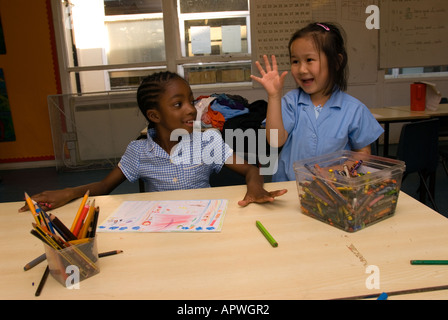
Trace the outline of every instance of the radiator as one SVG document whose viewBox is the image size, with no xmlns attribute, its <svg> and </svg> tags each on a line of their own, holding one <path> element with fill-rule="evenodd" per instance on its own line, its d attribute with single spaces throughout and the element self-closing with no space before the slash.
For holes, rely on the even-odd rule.
<svg viewBox="0 0 448 320">
<path fill-rule="evenodd" d="M 115 102 L 107 103 L 81 104 L 75 103 L 74 110 L 74 119 L 76 126 L 76 132 L 79 160 L 83 161 L 90 160 L 97 160 L 115 158 L 120 158 L 130 141 L 134 140 L 139 136 L 140 132 L 146 125 L 146 121 L 139 109 L 136 102 Z"/>
</svg>

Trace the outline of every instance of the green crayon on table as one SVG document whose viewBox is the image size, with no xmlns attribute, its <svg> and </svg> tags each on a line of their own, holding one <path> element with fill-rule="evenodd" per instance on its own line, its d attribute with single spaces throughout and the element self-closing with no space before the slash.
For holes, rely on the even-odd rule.
<svg viewBox="0 0 448 320">
<path fill-rule="evenodd" d="M 411 265 L 448 265 L 448 260 L 410 260 Z"/>
<path fill-rule="evenodd" d="M 278 243 L 276 241 L 265 228 L 261 223 L 260 221 L 256 221 L 256 225 L 257 227 L 265 237 L 268 241 L 273 247 L 278 247 Z"/>
</svg>

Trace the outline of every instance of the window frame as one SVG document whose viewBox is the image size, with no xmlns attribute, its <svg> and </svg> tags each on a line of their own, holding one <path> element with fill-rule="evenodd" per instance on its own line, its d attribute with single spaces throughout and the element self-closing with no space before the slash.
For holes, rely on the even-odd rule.
<svg viewBox="0 0 448 320">
<path fill-rule="evenodd" d="M 423 65 L 422 67 L 394 68 L 388 68 L 384 69 L 384 79 L 387 81 L 391 81 L 403 79 L 405 80 L 414 79 L 429 79 L 433 78 L 437 79 L 442 78 L 446 78 L 448 75 L 448 71 L 425 71 Z M 435 66 L 446 69 L 448 66 Z M 386 70 L 391 70 L 390 75 Z M 424 69 L 421 71 L 417 69 Z"/>
<path fill-rule="evenodd" d="M 162 0 L 164 34 L 165 38 L 165 61 L 153 62 L 145 62 L 117 64 L 82 66 L 72 66 L 71 61 L 69 43 L 66 39 L 70 34 L 71 30 L 66 30 L 64 23 L 64 13 L 65 7 L 71 1 L 63 0 L 51 0 L 51 5 L 53 16 L 59 72 L 61 80 L 61 88 L 63 94 L 71 94 L 76 93 L 81 94 L 95 92 L 90 90 L 85 91 L 81 90 L 79 75 L 84 72 L 100 71 L 105 73 L 121 71 L 148 70 L 148 72 L 167 71 L 177 72 L 183 75 L 183 65 L 204 64 L 234 62 L 239 62 L 243 61 L 252 64 L 252 54 L 250 30 L 251 26 L 250 15 L 250 1 L 248 1 L 248 11 L 231 11 L 225 12 L 225 18 L 230 17 L 241 17 L 242 13 L 246 14 L 248 50 L 248 53 L 231 53 L 218 55 L 190 57 L 184 57 L 182 53 L 182 47 L 184 39 L 179 27 L 181 22 L 184 29 L 184 19 L 180 19 L 180 10 L 178 6 L 178 0 Z M 198 86 L 211 88 L 222 87 L 239 87 L 242 85 L 252 86 L 252 81 L 245 82 L 208 84 Z M 132 86 L 114 89 L 109 86 L 106 91 L 117 91 L 125 89 L 132 89 Z M 223 18 L 223 12 L 214 12 L 209 15 L 218 18 Z M 105 21 L 116 20 L 118 16 L 106 16 Z M 189 17 L 197 17 L 199 14 L 190 13 L 181 15 Z M 126 20 L 133 20 L 129 16 Z"/>
</svg>

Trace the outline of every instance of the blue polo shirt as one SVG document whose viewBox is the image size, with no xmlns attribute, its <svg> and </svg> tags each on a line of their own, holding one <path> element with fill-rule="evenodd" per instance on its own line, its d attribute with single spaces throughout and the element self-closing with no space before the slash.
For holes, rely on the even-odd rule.
<svg viewBox="0 0 448 320">
<path fill-rule="evenodd" d="M 141 178 L 146 183 L 146 188 L 150 191 L 162 191 L 203 188 L 210 187 L 209 180 L 210 175 L 214 172 L 219 172 L 227 159 L 233 154 L 233 150 L 223 141 L 220 133 L 215 130 L 208 130 L 203 133 L 199 132 L 194 132 L 189 135 L 183 135 L 181 140 L 173 149 L 170 155 L 153 140 L 155 130 L 148 130 L 147 139 L 132 141 L 128 146 L 126 151 L 119 162 L 119 167 L 129 181 L 134 182 Z"/>
<path fill-rule="evenodd" d="M 317 119 L 314 106 L 309 95 L 299 88 L 288 92 L 282 99 L 282 116 L 285 129 L 288 133 L 288 137 L 280 153 L 277 172 L 273 176 L 273 181 L 282 181 L 295 180 L 295 174 L 293 168 L 293 162 L 300 160 L 310 158 L 342 150 L 355 150 L 363 148 L 371 144 L 382 134 L 384 130 L 366 106 L 355 98 L 337 89 L 333 93 L 321 110 Z"/>
</svg>

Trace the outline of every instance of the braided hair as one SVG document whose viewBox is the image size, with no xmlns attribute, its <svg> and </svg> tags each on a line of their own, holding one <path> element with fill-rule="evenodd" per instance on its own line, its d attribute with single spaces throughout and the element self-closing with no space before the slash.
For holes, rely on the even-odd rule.
<svg viewBox="0 0 448 320">
<path fill-rule="evenodd" d="M 166 84 L 172 80 L 177 79 L 186 80 L 176 73 L 165 71 L 166 72 L 161 72 L 150 75 L 143 79 L 137 91 L 137 100 L 140 110 L 143 114 L 146 119 L 149 123 L 148 127 L 151 128 L 155 126 L 149 119 L 147 115 L 147 110 L 155 109 L 159 108 L 159 103 L 160 95 L 164 93 Z"/>
</svg>

